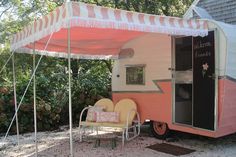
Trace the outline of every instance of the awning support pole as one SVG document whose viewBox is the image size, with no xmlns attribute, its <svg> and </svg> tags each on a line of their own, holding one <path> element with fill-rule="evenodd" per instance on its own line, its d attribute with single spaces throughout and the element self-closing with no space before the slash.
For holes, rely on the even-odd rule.
<svg viewBox="0 0 236 157">
<path fill-rule="evenodd" d="M 38 67 L 43 57 L 42 55 L 39 59 L 39 60 L 32 75 L 26 88 L 20 102 L 19 103 L 18 108 L 17 106 L 17 110 L 12 119 L 7 131 L 3 140 L 4 142 L 6 140 L 6 136 L 7 137 L 11 127 L 16 117 L 16 113 L 17 114 L 22 103 L 25 96 L 32 81 Z"/>
<path fill-rule="evenodd" d="M 17 108 L 17 110 L 12 119 L 9 126 L 7 131 L 4 137 L 3 141 L 5 141 L 7 137 L 9 132 L 14 120 L 15 120 L 16 116 L 16 113 L 18 113 L 18 111 L 22 103 L 27 91 L 28 91 L 28 89 L 31 83 L 36 72 L 43 57 L 43 55 L 41 55 L 38 61 L 34 71 L 33 72 L 30 79 L 28 84 L 24 92 L 22 97 L 21 98 L 21 99 Z M 54 33 L 52 33 L 49 38 L 43 51 L 45 51 L 47 48 L 53 34 Z"/>
<path fill-rule="evenodd" d="M 12 64 L 13 78 L 13 83 L 14 97 L 15 112 L 16 116 L 16 125 L 17 139 L 18 147 L 20 143 L 19 142 L 19 128 L 18 121 L 17 106 L 17 101 L 16 86 L 16 80 L 15 69 L 15 65 L 14 61 L 15 63 L 14 54 L 13 52 L 12 55 L 13 53 L 12 58 Z"/>
<path fill-rule="evenodd" d="M 38 156 L 38 152 L 37 137 L 37 113 L 36 98 L 36 83 L 35 76 L 34 74 L 33 81 L 33 89 L 34 105 L 34 123 L 35 139 L 35 155 L 36 157 Z M 36 64 L 35 57 L 36 57 L 35 54 L 35 44 L 34 42 L 33 55 L 33 71 L 37 70 L 35 68 L 35 62 Z"/>
<path fill-rule="evenodd" d="M 73 157 L 73 147 L 72 126 L 73 125 L 72 120 L 72 106 L 71 91 L 71 49 L 70 40 L 71 34 L 70 29 L 70 25 L 69 25 L 67 30 L 68 46 L 68 75 L 69 79 L 68 77 L 69 85 L 69 119 L 70 135 L 70 156 Z"/>
</svg>

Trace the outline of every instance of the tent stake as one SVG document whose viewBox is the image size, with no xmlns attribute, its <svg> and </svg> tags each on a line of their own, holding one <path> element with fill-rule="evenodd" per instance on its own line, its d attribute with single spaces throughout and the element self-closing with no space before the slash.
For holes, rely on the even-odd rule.
<svg viewBox="0 0 236 157">
<path fill-rule="evenodd" d="M 14 97 L 15 112 L 16 116 L 16 125 L 17 139 L 18 147 L 20 143 L 19 142 L 19 128 L 18 121 L 17 106 L 17 101 L 16 86 L 16 82 L 15 69 L 15 65 L 14 61 L 15 63 L 14 54 L 13 52 L 12 55 L 13 53 L 12 58 L 12 64 L 13 78 L 13 83 Z"/>
<path fill-rule="evenodd" d="M 38 155 L 38 151 L 37 136 L 37 115 L 36 100 L 36 85 L 35 74 L 33 77 L 33 89 L 34 105 L 34 122 L 35 138 L 35 156 L 37 157 Z M 35 68 L 35 62 L 36 64 L 35 59 L 35 43 L 34 41 L 33 56 L 33 71 L 37 70 Z"/>
<path fill-rule="evenodd" d="M 68 46 L 68 72 L 69 70 L 68 74 L 69 88 L 69 119 L 70 135 L 70 156 L 73 157 L 73 147 L 72 126 L 73 125 L 72 120 L 72 107 L 71 92 L 71 54 L 70 35 L 71 37 L 70 30 L 70 24 L 67 30 Z"/>
</svg>

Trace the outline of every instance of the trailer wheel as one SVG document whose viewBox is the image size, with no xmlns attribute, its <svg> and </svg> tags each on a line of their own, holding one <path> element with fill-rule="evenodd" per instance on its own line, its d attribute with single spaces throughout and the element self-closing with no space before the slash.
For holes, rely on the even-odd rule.
<svg viewBox="0 0 236 157">
<path fill-rule="evenodd" d="M 167 124 L 162 122 L 151 121 L 150 124 L 151 130 L 154 136 L 159 139 L 166 139 L 168 136 L 170 131 Z"/>
</svg>

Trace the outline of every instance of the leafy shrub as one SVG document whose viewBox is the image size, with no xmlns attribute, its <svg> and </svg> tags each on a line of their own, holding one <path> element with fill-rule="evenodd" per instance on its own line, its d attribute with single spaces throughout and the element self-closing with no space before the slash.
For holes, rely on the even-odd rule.
<svg viewBox="0 0 236 157">
<path fill-rule="evenodd" d="M 57 129 L 60 125 L 64 125 L 68 124 L 69 116 L 68 93 L 68 71 L 66 70 L 67 64 L 67 60 L 48 57 L 45 57 L 36 74 L 37 116 L 37 126 L 39 131 L 50 130 Z M 109 68 L 107 68 L 107 64 L 112 65 L 111 61 L 103 62 L 105 61 L 92 61 L 80 60 L 80 62 L 76 61 L 71 62 L 73 67 L 72 88 L 72 106 L 73 122 L 75 127 L 79 123 L 80 113 L 85 106 L 92 105 L 98 100 L 104 97 L 110 97 L 111 74 Z M 5 75 L 1 75 L 0 79 L 5 81 L 0 81 L 0 133 L 5 133 L 15 112 L 12 79 L 12 73 L 10 65 L 6 70 Z M 33 102 L 33 88 L 32 83 L 23 101 L 18 113 L 19 129 L 20 133 L 32 131 L 34 130 L 34 119 L 33 115 L 34 111 Z M 29 55 L 24 59 L 28 61 L 23 63 L 20 59 L 15 61 L 18 62 L 17 67 L 17 95 L 18 103 L 22 96 L 27 85 L 32 72 L 31 59 L 30 61 L 31 56 Z M 16 126 L 14 123 L 11 129 L 11 133 L 16 133 Z M 24 71 L 21 70 L 23 65 Z"/>
</svg>

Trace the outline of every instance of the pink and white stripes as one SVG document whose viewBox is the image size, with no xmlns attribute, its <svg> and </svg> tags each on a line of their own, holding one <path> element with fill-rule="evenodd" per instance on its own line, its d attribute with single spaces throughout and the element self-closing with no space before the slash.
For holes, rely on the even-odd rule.
<svg viewBox="0 0 236 157">
<path fill-rule="evenodd" d="M 81 3 L 73 3 L 72 6 L 73 13 L 72 16 L 73 17 L 71 21 L 73 26 L 95 27 L 102 28 L 111 28 L 128 30 L 139 31 L 150 32 L 165 33 L 177 35 L 188 35 L 199 36 L 197 35 L 203 36 L 207 34 L 207 22 L 198 20 L 185 20 L 180 18 L 174 17 L 161 16 L 145 14 L 141 13 L 127 11 L 108 8 L 92 5 Z"/>
<path fill-rule="evenodd" d="M 169 27 L 180 28 L 197 29 L 202 30 L 207 29 L 207 26 L 205 21 L 193 20 L 185 20 L 181 18 L 174 17 L 162 16 L 152 15 L 134 12 L 127 11 L 108 8 L 101 7 L 93 5 L 86 4 L 80 3 L 73 3 L 73 17 L 79 17 L 98 20 L 109 21 L 121 22 L 129 24 L 144 25 L 150 26 Z"/>
<path fill-rule="evenodd" d="M 68 2 L 59 7 L 49 14 L 36 21 L 32 24 L 24 28 L 24 29 L 13 36 L 11 42 L 11 49 L 14 50 L 27 45 L 32 42 L 39 40 L 51 34 L 51 33 L 56 32 L 63 28 L 72 27 L 89 27 L 115 29 L 146 32 L 164 33 L 172 35 L 182 35 L 203 36 L 207 35 L 207 21 L 197 20 L 187 20 L 175 17 L 159 16 L 127 11 L 109 8 L 102 7 L 88 4 L 75 2 Z"/>
</svg>

